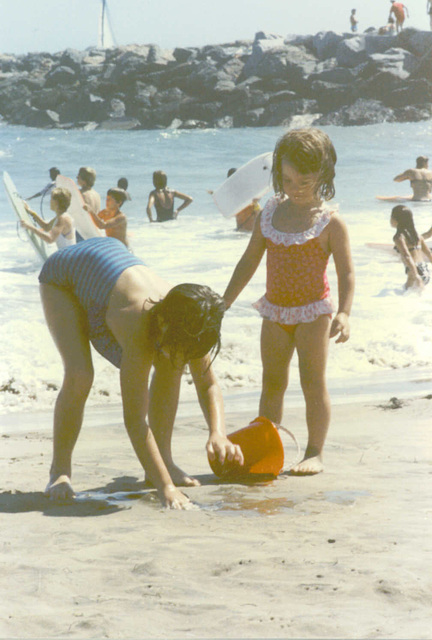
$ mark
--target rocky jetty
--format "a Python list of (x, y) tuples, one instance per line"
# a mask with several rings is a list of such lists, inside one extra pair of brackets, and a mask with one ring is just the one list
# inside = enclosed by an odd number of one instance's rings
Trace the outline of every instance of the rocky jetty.
[(373, 30), (360, 35), (324, 32), (311, 36), (280, 36), (257, 32), (254, 40), (199, 48), (180, 48), (164, 50), (155, 45), (133, 45), (104, 50), (92, 48), (83, 52), (69, 49), (55, 54), (33, 53), (19, 56), (0, 54), (0, 115), (6, 123), (44, 128), (156, 129), (161, 128), (253, 127), (289, 125), (295, 117), (308, 115), (314, 124), (359, 125), (398, 121), (403, 122), (429, 119), (432, 115), (432, 33), (408, 28), (396, 36), (380, 36)]

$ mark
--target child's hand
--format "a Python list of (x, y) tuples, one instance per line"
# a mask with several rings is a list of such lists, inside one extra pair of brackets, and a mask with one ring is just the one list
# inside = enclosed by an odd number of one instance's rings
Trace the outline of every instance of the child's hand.
[(347, 314), (342, 312), (337, 314), (334, 319), (331, 326), (330, 333), (330, 338), (336, 337), (339, 333), (339, 337), (336, 339), (336, 343), (346, 342), (350, 336), (350, 331), (349, 318)]
[(233, 444), (227, 437), (216, 435), (211, 437), (210, 437), (206, 447), (210, 459), (215, 461), (216, 457), (222, 465), (226, 460), (230, 462), (236, 462), (240, 465), (244, 465), (244, 458), (240, 446)]

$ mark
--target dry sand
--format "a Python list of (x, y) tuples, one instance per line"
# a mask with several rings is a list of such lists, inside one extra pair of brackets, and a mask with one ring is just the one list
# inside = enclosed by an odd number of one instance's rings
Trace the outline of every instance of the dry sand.
[[(395, 410), (387, 398), (380, 406), (344, 405), (335, 407), (325, 455), (326, 473), (306, 478), (282, 476), (276, 481), (262, 485), (220, 484), (210, 473), (204, 451), (206, 432), (202, 419), (180, 420), (174, 433), (177, 462), (200, 478), (202, 486), (187, 493), (202, 508), (187, 512), (163, 511), (153, 494), (143, 489), (143, 476), (118, 416), (107, 421), (104, 411), (89, 412), (74, 457), (74, 488), (80, 494), (74, 505), (57, 507), (42, 497), (51, 455), (50, 417), (35, 414), (10, 418), (1, 440), (0, 520), (0, 638), (412, 638), (432, 638), (431, 521), (431, 426), (432, 400), (418, 398)], [(286, 411), (284, 423), (296, 433), (303, 447), (306, 436), (302, 409)], [(227, 414), (229, 432), (247, 424), (254, 415)]]

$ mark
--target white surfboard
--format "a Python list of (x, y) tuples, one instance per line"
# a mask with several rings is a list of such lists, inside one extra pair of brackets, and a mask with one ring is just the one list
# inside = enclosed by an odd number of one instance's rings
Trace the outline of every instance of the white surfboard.
[(225, 217), (231, 217), (235, 215), (251, 203), (254, 198), (260, 198), (266, 194), (272, 187), (272, 177), (271, 173), (273, 152), (267, 152), (256, 157), (238, 169), (217, 189), (213, 192), (213, 198), (216, 205), (221, 212)]
[[(20, 221), (22, 220), (33, 225), (33, 222), (26, 210), (24, 205), (24, 201), (19, 194), (11, 178), (7, 172), (3, 172), (3, 181), (5, 189), (14, 211)], [(23, 228), (23, 230), (27, 235), (37, 255), (42, 262), (46, 260), (48, 256), (46, 243), (33, 232), (29, 229)]]
[(74, 180), (62, 175), (58, 175), (56, 178), (56, 187), (64, 188), (69, 190), (71, 194), (71, 203), (67, 212), (73, 218), (76, 230), (83, 239), (88, 239), (90, 238), (104, 235), (102, 231), (96, 227), (89, 213), (84, 208), (85, 203), (78, 187)]
[(407, 202), (417, 203), (424, 204), (430, 204), (432, 200), (413, 200), (412, 195), (402, 196), (398, 196), (375, 196), (377, 200), (384, 202), (402, 203)]

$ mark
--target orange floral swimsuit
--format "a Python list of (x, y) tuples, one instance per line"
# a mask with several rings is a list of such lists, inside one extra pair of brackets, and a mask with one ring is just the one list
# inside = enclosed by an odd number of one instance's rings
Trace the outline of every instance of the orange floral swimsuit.
[(266, 239), (267, 263), (266, 294), (253, 305), (259, 312), (262, 317), (283, 325), (294, 325), (312, 322), (322, 315), (331, 315), (334, 310), (326, 272), (329, 254), (322, 249), (319, 238), (322, 232), (328, 224), (335, 209), (323, 205), (320, 210), (318, 219), (312, 227), (301, 233), (287, 233), (277, 230), (272, 223), (273, 215), (278, 205), (285, 200), (285, 196), (277, 196), (270, 199), (261, 213), (261, 231)]

